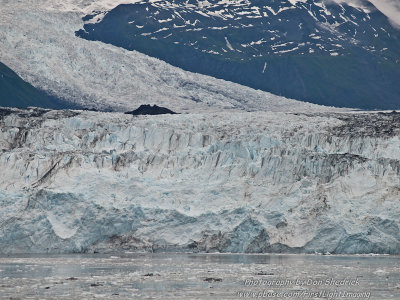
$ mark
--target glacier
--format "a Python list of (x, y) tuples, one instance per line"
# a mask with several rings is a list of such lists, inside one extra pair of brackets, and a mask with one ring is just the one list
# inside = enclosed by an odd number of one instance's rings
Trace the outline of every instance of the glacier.
[(215, 112), (191, 114), (148, 116), (132, 116), (119, 113), (81, 111), (32, 109), (0, 109), (0, 253), (54, 253), (136, 251), (244, 252), (249, 253), (283, 252), (288, 253), (400, 253), (400, 113), (328, 112), (305, 113), (271, 112)]

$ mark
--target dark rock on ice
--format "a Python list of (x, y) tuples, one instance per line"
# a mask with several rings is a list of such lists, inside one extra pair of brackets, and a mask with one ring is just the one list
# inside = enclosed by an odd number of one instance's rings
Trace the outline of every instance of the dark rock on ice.
[(140, 107), (135, 110), (128, 112), (124, 113), (126, 114), (137, 115), (151, 115), (170, 114), (177, 114), (174, 112), (166, 108), (155, 105), (141, 105)]

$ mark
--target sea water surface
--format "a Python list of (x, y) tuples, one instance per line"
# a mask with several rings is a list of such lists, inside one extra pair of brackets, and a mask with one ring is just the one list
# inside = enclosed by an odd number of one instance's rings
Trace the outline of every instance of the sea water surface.
[(152, 254), (126, 253), (113, 255), (95, 254), (46, 255), (26, 255), (0, 256), (0, 299), (225, 299), (400, 299), (400, 256), (376, 256), (372, 255), (354, 256), (332, 255), (280, 255), (160, 253)]

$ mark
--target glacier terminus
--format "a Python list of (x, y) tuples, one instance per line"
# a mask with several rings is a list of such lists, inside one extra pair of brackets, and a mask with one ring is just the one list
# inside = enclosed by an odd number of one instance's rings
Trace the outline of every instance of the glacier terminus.
[(400, 175), (400, 114), (395, 112), (299, 112), (225, 112), (147, 116), (134, 116), (118, 113), (63, 110), (30, 109), (2, 109), (0, 116), (0, 162), (2, 175), (0, 179), (0, 253), (103, 253), (119, 251), (163, 251), (273, 253), (371, 253), (400, 254), (400, 249)]

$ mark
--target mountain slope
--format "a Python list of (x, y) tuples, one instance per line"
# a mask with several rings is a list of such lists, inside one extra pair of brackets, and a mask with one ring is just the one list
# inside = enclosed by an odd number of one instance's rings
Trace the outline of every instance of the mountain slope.
[(77, 106), (66, 102), (37, 89), (30, 84), (24, 81), (14, 72), (4, 64), (0, 63), (0, 106), (7, 107), (19, 107), (21, 108), (31, 106), (56, 109), (73, 108), (78, 108)]
[(93, 14), (84, 18), (86, 24), (82, 30), (77, 31), (78, 36), (91, 40), (98, 40), (132, 50), (136, 50), (190, 71), (209, 75), (288, 97), (325, 105), (389, 109), (400, 108), (400, 31), (392, 26), (386, 17), (366, 0), (363, 8), (342, 4), (307, 0), (257, 1), (253, 0), (213, 1), (181, 0), (163, 1), (143, 1), (119, 6), (107, 13)]
[(32, 0), (21, 2), (0, 0), (0, 60), (18, 73), (25, 80), (36, 87), (81, 106), (103, 110), (129, 111), (143, 104), (154, 104), (171, 109), (176, 112), (197, 112), (230, 110), (311, 111), (332, 109), (289, 99), (241, 85), (207, 76), (185, 71), (157, 59), (135, 51), (128, 51), (119, 47), (98, 42), (88, 41), (75, 36), (75, 32), (83, 26), (82, 17), (91, 11), (97, 5), (116, 5), (117, 1), (84, 1), (74, 0), (64, 1)]

